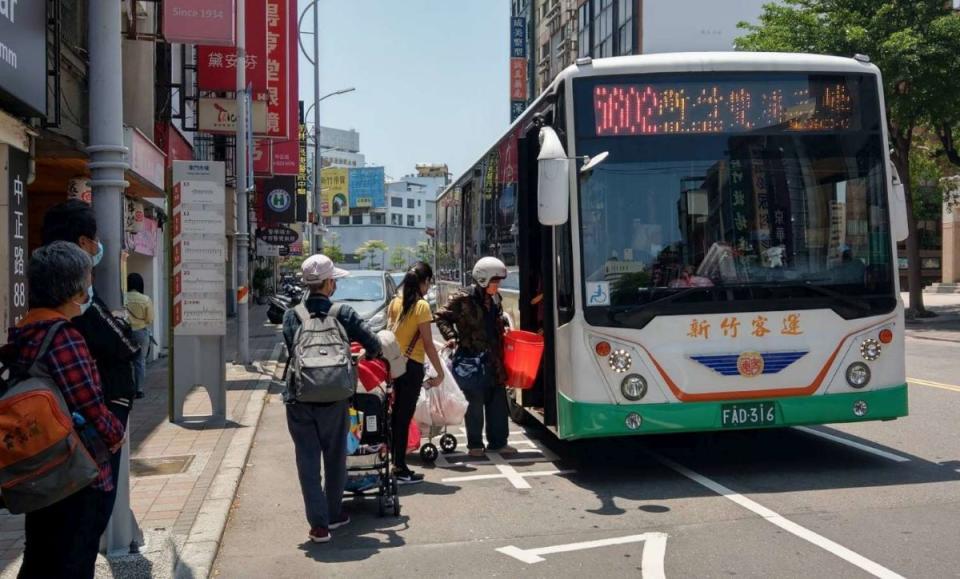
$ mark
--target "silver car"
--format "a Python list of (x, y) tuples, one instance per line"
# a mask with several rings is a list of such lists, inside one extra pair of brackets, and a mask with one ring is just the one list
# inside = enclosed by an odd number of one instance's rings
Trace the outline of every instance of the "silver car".
[(390, 301), (395, 295), (397, 287), (390, 275), (383, 271), (361, 270), (355, 270), (347, 277), (337, 280), (337, 288), (334, 298), (334, 302), (341, 302), (349, 304), (370, 326), (374, 332), (380, 331), (386, 327), (387, 317), (387, 307)]

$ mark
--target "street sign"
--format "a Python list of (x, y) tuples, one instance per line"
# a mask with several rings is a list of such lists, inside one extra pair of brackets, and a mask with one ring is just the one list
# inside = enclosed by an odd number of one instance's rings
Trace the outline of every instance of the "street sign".
[(258, 229), (256, 237), (266, 243), (274, 245), (287, 246), (299, 240), (299, 234), (290, 228), (279, 226), (275, 226), (262, 229)]

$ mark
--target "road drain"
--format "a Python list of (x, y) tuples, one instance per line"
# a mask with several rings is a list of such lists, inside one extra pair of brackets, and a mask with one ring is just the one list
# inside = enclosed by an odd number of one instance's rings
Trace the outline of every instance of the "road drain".
[(131, 475), (139, 477), (180, 474), (187, 470), (195, 457), (195, 455), (187, 455), (183, 456), (158, 457), (154, 458), (132, 458), (130, 461), (130, 467)]

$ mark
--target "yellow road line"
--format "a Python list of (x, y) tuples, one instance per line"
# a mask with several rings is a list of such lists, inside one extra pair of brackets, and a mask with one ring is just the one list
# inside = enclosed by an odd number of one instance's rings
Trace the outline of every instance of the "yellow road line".
[(912, 378), (907, 378), (908, 383), (924, 386), (932, 387), (956, 392), (960, 392), (960, 386), (953, 385), (930, 381)]

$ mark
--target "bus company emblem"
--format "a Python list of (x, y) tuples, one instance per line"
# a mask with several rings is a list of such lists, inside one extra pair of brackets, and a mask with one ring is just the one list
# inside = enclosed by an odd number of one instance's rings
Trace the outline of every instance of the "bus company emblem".
[(757, 352), (744, 352), (737, 358), (737, 368), (740, 375), (746, 377), (755, 377), (763, 373), (764, 367), (764, 358)]
[(734, 376), (755, 377), (761, 375), (777, 374), (788, 367), (808, 353), (804, 351), (784, 351), (780, 352), (745, 352), (738, 354), (709, 355), (691, 356), (691, 359), (724, 376)]

